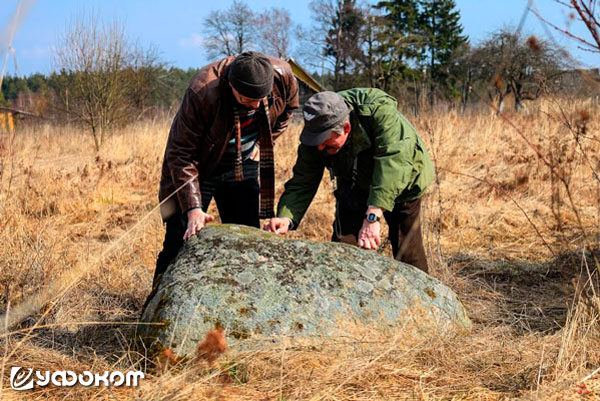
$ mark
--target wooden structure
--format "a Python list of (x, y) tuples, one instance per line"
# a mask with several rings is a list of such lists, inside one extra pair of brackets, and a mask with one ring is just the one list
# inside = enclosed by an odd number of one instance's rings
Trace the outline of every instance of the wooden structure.
[(292, 58), (289, 58), (286, 60), (291, 67), (293, 72), (297, 79), (299, 84), (299, 101), (301, 105), (306, 101), (309, 97), (318, 92), (324, 91), (325, 89), (321, 83), (316, 80), (303, 68)]
[(0, 108), (0, 134), (5, 133), (13, 133), (14, 131), (14, 122), (13, 113), (10, 111), (6, 111), (2, 108)]
[(5, 133), (14, 133), (15, 125), (18, 124), (18, 120), (21, 120), (29, 118), (40, 119), (46, 119), (48, 118), (39, 115), (22, 110), (6, 107), (0, 107), (0, 134)]

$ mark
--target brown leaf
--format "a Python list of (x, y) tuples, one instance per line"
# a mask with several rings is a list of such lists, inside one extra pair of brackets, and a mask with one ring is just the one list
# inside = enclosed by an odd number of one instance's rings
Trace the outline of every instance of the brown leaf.
[(529, 37), (526, 42), (527, 45), (531, 50), (535, 52), (539, 52), (541, 49), (541, 45), (539, 41), (535, 36), (536, 35), (533, 35)]
[(502, 85), (502, 80), (500, 76), (498, 75), (496, 75), (495, 78), (495, 87), (499, 89), (501, 89)]
[(207, 333), (204, 340), (198, 345), (196, 352), (196, 357), (198, 361), (204, 359), (210, 364), (214, 362), (218, 356), (225, 352), (227, 348), (227, 343), (223, 335), (224, 327), (218, 326), (216, 330), (212, 330)]
[(164, 372), (169, 366), (174, 366), (180, 363), (183, 359), (175, 354), (172, 349), (168, 348), (163, 351), (157, 356), (156, 367), (156, 371), (160, 373)]

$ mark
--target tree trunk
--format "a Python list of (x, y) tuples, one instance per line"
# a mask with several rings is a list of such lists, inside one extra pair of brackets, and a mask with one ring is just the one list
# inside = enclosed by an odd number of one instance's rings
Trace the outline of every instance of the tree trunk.
[(467, 108), (468, 103), (471, 89), (471, 81), (472, 75), (470, 69), (467, 73), (467, 78), (465, 82), (463, 93), (462, 104), (462, 112), (465, 113)]
[(96, 127), (94, 126), (91, 127), (92, 131), (92, 134), (94, 141), (95, 148), (96, 152), (99, 152), (101, 145), (100, 139), (99, 139)]
[(512, 84), (512, 89), (515, 100), (514, 109), (517, 112), (523, 109), (524, 107), (523, 102), (522, 104), (523, 98), (523, 85), (522, 85), (517, 81)]
[(523, 104), (521, 100), (520, 96), (515, 93), (515, 100), (514, 109), (517, 113), (518, 112), (523, 109)]

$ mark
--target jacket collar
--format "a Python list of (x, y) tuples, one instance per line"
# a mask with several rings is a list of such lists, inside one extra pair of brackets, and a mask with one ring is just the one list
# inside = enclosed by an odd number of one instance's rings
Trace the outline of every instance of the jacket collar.
[(351, 112), (350, 117), (351, 128), (350, 137), (351, 154), (354, 156), (371, 147), (371, 140), (357, 117), (354, 112)]

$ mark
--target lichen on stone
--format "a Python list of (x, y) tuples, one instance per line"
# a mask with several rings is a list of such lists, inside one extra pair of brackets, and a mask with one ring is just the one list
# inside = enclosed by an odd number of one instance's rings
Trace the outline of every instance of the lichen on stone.
[(142, 322), (169, 321), (168, 326), (139, 327), (140, 335), (156, 347), (173, 348), (177, 355), (186, 355), (194, 351), (197, 339), (218, 325), (223, 326), (231, 346), (245, 347), (254, 338), (287, 335), (300, 338), (304, 336), (325, 336), (343, 333), (346, 328), (344, 322), (356, 322), (367, 326), (404, 327), (419, 314), (419, 330), (426, 332), (447, 332), (454, 327), (466, 332), (472, 326), (462, 305), (453, 292), (437, 280), (413, 267), (375, 253), (344, 244), (292, 240), (249, 227), (230, 225), (210, 225), (186, 243), (181, 252), (162, 277), (157, 290), (143, 314)]

